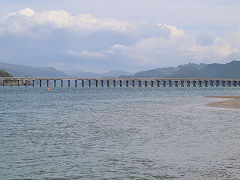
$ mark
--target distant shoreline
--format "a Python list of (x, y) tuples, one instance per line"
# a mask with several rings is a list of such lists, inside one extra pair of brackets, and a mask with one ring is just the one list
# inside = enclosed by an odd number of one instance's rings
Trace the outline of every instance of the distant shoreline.
[(206, 106), (220, 108), (225, 108), (236, 109), (240, 109), (240, 96), (206, 96), (204, 97), (211, 98), (222, 98), (227, 99), (227, 100), (215, 102), (210, 103), (206, 104)]

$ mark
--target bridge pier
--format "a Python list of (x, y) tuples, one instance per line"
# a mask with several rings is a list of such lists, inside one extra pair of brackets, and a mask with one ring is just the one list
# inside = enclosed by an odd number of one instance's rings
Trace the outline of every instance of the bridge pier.
[(86, 81), (82, 80), (82, 87), (85, 87), (85, 82)]
[(233, 81), (233, 86), (236, 87), (237, 87), (237, 81)]
[(56, 87), (56, 80), (54, 80), (54, 87)]
[(116, 80), (113, 80), (113, 84), (115, 88), (116, 86)]
[(78, 82), (79, 81), (75, 80), (75, 87), (78, 87)]
[(141, 80), (139, 80), (138, 83), (138, 87), (141, 87)]
[(70, 87), (70, 80), (68, 80), (68, 87)]
[(41, 88), (42, 86), (42, 80), (39, 80), (39, 84)]
[(132, 87), (135, 87), (135, 80), (132, 80)]
[(61, 80), (61, 87), (63, 87), (63, 80)]
[(111, 81), (107, 80), (107, 87), (110, 87), (110, 82)]
[(178, 87), (178, 81), (175, 81), (175, 87)]
[(157, 80), (157, 87), (160, 87), (160, 82), (161, 81)]
[(101, 86), (104, 87), (104, 80), (101, 80)]
[(189, 80), (187, 80), (187, 87), (191, 87), (191, 81)]
[(212, 80), (210, 80), (210, 86), (213, 87), (214, 87), (214, 81)]
[(197, 81), (193, 80), (193, 87), (196, 87), (196, 82)]
[(220, 87), (220, 81), (218, 80), (216, 80), (216, 87)]
[(98, 80), (95, 80), (95, 86), (98, 87)]
[(129, 82), (130, 81), (126, 80), (126, 87), (129, 87)]
[(181, 87), (184, 87), (185, 80), (184, 82), (182, 79), (181, 83)]
[(151, 83), (151, 87), (154, 87), (154, 80), (152, 80)]
[(222, 81), (222, 87), (225, 87), (226, 85), (226, 81)]
[(166, 86), (167, 81), (163, 80), (163, 87), (167, 87)]
[(228, 87), (232, 87), (232, 83), (231, 85), (232, 82), (228, 80), (227, 83), (228, 81)]
[(145, 87), (148, 87), (148, 82), (149, 81), (145, 80)]
[(208, 82), (209, 81), (205, 80), (204, 79), (205, 87), (208, 87)]
[(172, 87), (172, 81), (171, 80), (167, 81), (169, 82), (169, 87)]
[(91, 87), (91, 80), (89, 80), (89, 87)]

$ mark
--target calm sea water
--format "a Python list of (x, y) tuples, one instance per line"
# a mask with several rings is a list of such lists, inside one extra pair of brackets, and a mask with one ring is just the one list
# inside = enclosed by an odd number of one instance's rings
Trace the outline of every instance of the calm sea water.
[(132, 90), (127, 88), (53, 88), (49, 91), (44, 88), (18, 87), (0, 87), (0, 179), (22, 179), (26, 178), (47, 179), (168, 179), (240, 179), (240, 110), (208, 108), (204, 104), (215, 100), (202, 97), (206, 95), (240, 95), (240, 88), (136, 88)]

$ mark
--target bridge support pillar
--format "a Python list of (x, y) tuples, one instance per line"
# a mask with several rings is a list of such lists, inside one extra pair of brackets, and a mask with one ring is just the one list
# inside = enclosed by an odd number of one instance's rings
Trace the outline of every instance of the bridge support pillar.
[(132, 87), (135, 87), (135, 80), (132, 80)]
[(78, 87), (78, 83), (76, 79), (75, 82), (75, 87)]
[(68, 80), (68, 87), (70, 87), (70, 80)]
[(98, 80), (95, 80), (95, 84), (96, 82), (95, 86), (98, 87)]
[(160, 82), (161, 81), (157, 80), (157, 87), (160, 87)]
[(193, 83), (193, 87), (196, 87), (196, 81), (194, 79)]
[(63, 80), (61, 80), (61, 87), (63, 87)]
[(89, 87), (91, 87), (91, 80), (89, 80)]
[(175, 87), (178, 87), (178, 81), (175, 81)]
[(141, 80), (139, 80), (138, 87), (141, 87)]
[(166, 87), (166, 82), (167, 81), (163, 80), (163, 87)]
[(107, 80), (107, 87), (110, 87), (110, 82), (111, 81)]
[(32, 85), (34, 88), (35, 84), (35, 80), (32, 80)]
[(85, 87), (85, 83), (83, 79), (82, 82), (82, 87)]
[(236, 87), (237, 87), (237, 81), (233, 81), (233, 86)]
[(113, 84), (115, 88), (116, 86), (116, 80), (113, 80)]
[(205, 80), (204, 79), (205, 87), (208, 87), (208, 82), (209, 81)]
[(228, 81), (228, 87), (231, 87), (232, 86), (232, 82), (230, 81)]
[(41, 88), (42, 86), (42, 80), (39, 80), (40, 86)]
[(122, 80), (119, 80), (120, 86), (121, 88), (122, 86)]
[(145, 87), (148, 87), (148, 81), (146, 79), (145, 83)]
[(56, 87), (56, 80), (54, 80), (54, 87)]
[(129, 87), (129, 82), (130, 81), (126, 80), (126, 87)]
[(104, 80), (101, 80), (101, 86), (104, 87)]
[(191, 87), (191, 81), (189, 80), (187, 80), (187, 87)]
[(184, 85), (185, 81), (183, 80), (181, 80), (181, 87), (182, 87), (186, 86)]
[(151, 87), (154, 87), (154, 80), (152, 80), (151, 83)]

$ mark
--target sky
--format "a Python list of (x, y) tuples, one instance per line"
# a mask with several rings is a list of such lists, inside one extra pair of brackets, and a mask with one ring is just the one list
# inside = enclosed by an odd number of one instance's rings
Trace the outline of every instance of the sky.
[(49, 0), (0, 0), (0, 62), (5, 62), (10, 63), (44, 67), (49, 66), (65, 71), (87, 71), (100, 73), (112, 70), (119, 70), (133, 72), (162, 67), (175, 66), (188, 63), (225, 63), (234, 60), (240, 60), (240, 0), (234, 0), (124, 0)]

